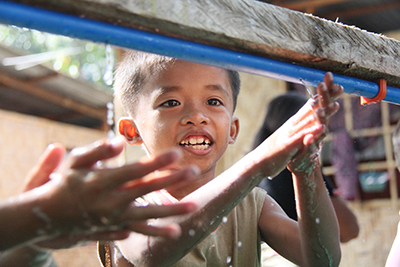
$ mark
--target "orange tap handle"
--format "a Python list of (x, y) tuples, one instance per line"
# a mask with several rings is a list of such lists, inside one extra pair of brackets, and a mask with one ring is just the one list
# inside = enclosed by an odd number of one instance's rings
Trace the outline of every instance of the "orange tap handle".
[(385, 98), (387, 91), (387, 84), (386, 80), (382, 79), (380, 79), (379, 82), (379, 91), (377, 95), (374, 98), (360, 97), (360, 101), (361, 105), (366, 105), (380, 102)]

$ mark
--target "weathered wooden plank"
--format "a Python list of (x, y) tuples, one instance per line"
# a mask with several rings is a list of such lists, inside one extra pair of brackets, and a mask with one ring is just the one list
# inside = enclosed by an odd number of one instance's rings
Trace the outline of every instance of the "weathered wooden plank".
[(400, 42), (381, 35), (371, 33), (352, 27), (319, 18), (299, 12), (252, 0), (131, 0), (127, 1), (115, 0), (15, 0), (13, 1), (87, 18), (179, 38), (270, 58), (323, 70), (328, 70), (341, 74), (371, 81), (376, 81), (381, 78), (386, 79), (391, 86), (400, 87), (400, 63), (399, 58)]

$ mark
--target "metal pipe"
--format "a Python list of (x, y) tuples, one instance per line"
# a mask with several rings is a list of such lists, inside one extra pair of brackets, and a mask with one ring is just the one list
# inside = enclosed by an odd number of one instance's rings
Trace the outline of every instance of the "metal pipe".
[[(307, 85), (316, 86), (323, 78), (325, 71), (318, 70), (306, 67), (274, 60), (252, 55), (179, 39), (133, 29), (69, 15), (21, 4), (0, 0), (0, 23), (19, 26), (81, 39), (110, 44), (122, 47), (166, 55), (184, 60), (260, 75), (290, 82), (299, 83), (302, 79)], [(335, 82), (341, 84), (344, 88), (345, 93), (372, 98), (378, 94), (379, 90), (378, 84), (360, 79), (334, 74)], [(400, 89), (388, 86), (385, 101), (393, 103), (400, 104)]]

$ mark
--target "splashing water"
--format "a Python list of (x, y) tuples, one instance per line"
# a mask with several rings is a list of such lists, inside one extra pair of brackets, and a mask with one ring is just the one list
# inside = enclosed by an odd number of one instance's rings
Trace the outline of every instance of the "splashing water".
[(224, 223), (227, 223), (228, 219), (228, 218), (224, 216), (222, 219), (223, 224)]
[(195, 230), (191, 229), (190, 228), (189, 233), (190, 236), (194, 236), (195, 234)]
[(42, 211), (40, 207), (36, 206), (37, 207), (32, 208), (32, 213), (38, 217), (43, 221), (46, 223), (46, 227), (47, 229), (51, 229), (52, 225), (52, 220), (43, 212)]
[(313, 98), (312, 90), (311, 89), (306, 83), (303, 79), (299, 78), (301, 79), (299, 79), (300, 81), (305, 87), (308, 93), (310, 98)]
[(108, 43), (106, 46), (106, 67), (105, 72), (103, 76), (103, 80), (106, 85), (111, 85), (113, 80), (113, 70), (114, 60), (111, 47)]
[(229, 255), (227, 258), (227, 259), (226, 263), (230, 263), (232, 259)]

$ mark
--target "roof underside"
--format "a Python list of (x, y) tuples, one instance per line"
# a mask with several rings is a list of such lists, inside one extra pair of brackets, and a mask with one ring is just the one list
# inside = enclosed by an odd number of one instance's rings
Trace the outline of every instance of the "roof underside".
[[(113, 98), (111, 93), (105, 90), (101, 90), (85, 81), (71, 78), (57, 72), (43, 64), (21, 70), (16, 70), (15, 66), (6, 66), (0, 64), (0, 109), (8, 110), (58, 121), (91, 128), (103, 128), (106, 121), (107, 107), (107, 103), (112, 102)], [(0, 45), (0, 62), (5, 58), (11, 58), (21, 56), (20, 52), (14, 51), (7, 47)]]

